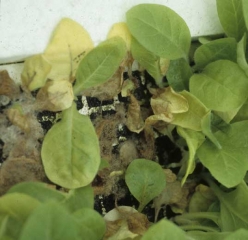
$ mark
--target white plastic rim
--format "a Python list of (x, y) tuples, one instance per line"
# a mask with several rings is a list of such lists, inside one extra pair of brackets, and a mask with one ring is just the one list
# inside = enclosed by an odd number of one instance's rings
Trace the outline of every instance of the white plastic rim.
[(178, 13), (186, 22), (190, 29), (192, 37), (219, 34), (223, 32), (217, 16), (216, 4), (216, 0), (137, 0), (106, 0), (104, 1), (94, 0), (19, 0), (0, 0), (0, 63), (9, 63), (23, 60), (29, 56), (38, 53), (43, 52), (48, 42), (53, 30), (62, 17), (68, 17), (80, 23), (90, 34), (95, 44), (105, 40), (108, 32), (112, 25), (117, 22), (125, 21), (125, 14), (128, 9), (135, 5), (142, 3), (153, 3), (166, 5)]

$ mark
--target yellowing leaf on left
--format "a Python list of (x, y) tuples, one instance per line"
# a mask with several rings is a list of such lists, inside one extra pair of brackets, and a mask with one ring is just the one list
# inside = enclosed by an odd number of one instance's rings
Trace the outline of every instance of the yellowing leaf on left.
[(48, 73), (49, 73), (51, 69), (51, 65), (46, 61), (42, 55), (43, 54), (39, 54), (33, 56), (26, 59), (24, 64), (24, 68), (21, 75), (22, 83), (25, 86), (31, 91), (35, 90), (43, 86), (45, 83), (47, 79)]
[(83, 57), (87, 54), (87, 52), (93, 48), (93, 43), (91, 38), (87, 31), (79, 24), (72, 20), (68, 18), (63, 18), (59, 23), (54, 31), (50, 41), (47, 47), (44, 52), (43, 56), (52, 66), (51, 72), (49, 74), (48, 78), (54, 80), (68, 80), (73, 81), (75, 78), (75, 73), (79, 63)]

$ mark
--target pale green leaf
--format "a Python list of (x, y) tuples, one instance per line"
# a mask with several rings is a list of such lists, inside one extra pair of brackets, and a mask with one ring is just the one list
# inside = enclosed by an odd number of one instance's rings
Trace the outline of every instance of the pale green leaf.
[(162, 76), (159, 65), (159, 57), (154, 54), (142, 46), (136, 39), (132, 38), (131, 47), (131, 52), (134, 59), (137, 60), (140, 65), (153, 77), (158, 85), (161, 83), (162, 77)]
[(93, 188), (90, 186), (87, 186), (79, 188), (70, 190), (68, 195), (62, 204), (67, 207), (70, 211), (70, 212), (74, 212), (79, 209), (84, 208), (89, 208), (93, 209), (94, 205), (94, 197)]
[(8, 192), (9, 193), (15, 193), (13, 192), (25, 194), (36, 199), (41, 202), (54, 201), (58, 201), (58, 202), (62, 201), (65, 197), (65, 195), (58, 191), (49, 188), (47, 184), (38, 182), (23, 182), (13, 186)]
[(142, 45), (147, 49), (159, 57), (163, 57), (169, 59), (185, 58), (186, 60), (188, 55), (191, 39), (190, 32), (188, 27), (183, 19), (175, 12), (169, 8), (165, 6), (154, 4), (141, 4), (135, 6), (129, 10), (126, 14), (127, 20), (127, 24), (129, 28), (131, 33), (137, 40)]
[(198, 150), (197, 154), (200, 160), (205, 167), (207, 167), (215, 179), (216, 179), (222, 184), (227, 187), (233, 187), (240, 183), (243, 179), (248, 169), (248, 163), (247, 159), (248, 153), (248, 143), (247, 139), (248, 133), (248, 121), (244, 121), (231, 124), (229, 128), (226, 128), (221, 131), (214, 132), (214, 135), (222, 147), (223, 148), (219, 149), (211, 142), (207, 139), (201, 146)]
[(223, 28), (227, 36), (232, 37), (233, 37), (238, 41), (240, 41), (246, 29), (245, 23), (243, 15), (242, 2), (241, 0), (216, 0), (217, 6), (217, 10), (220, 21)]
[(19, 239), (22, 240), (63, 240), (76, 239), (79, 229), (77, 225), (76, 227), (75, 221), (71, 215), (60, 205), (56, 203), (45, 203), (36, 208), (25, 223)]
[(230, 235), (230, 233), (226, 232), (211, 232), (195, 231), (188, 231), (187, 234), (187, 236), (192, 237), (188, 239), (191, 240), (222, 240), (227, 238), (224, 238)]
[(140, 203), (138, 211), (142, 211), (145, 206), (154, 198), (160, 194), (165, 187), (166, 183), (166, 178), (165, 174), (163, 170), (159, 164), (150, 160), (144, 159), (136, 159), (131, 162), (126, 171), (125, 178), (126, 183), (130, 191), (133, 195)]
[(246, 74), (248, 77), (248, 66), (246, 58), (246, 46), (247, 38), (245, 33), (243, 37), (241, 40), (240, 40), (237, 46), (237, 62), (238, 64), (243, 70)]
[(232, 233), (228, 236), (225, 238), (223, 239), (226, 240), (243, 240), (248, 239), (248, 232), (247, 228), (245, 229), (240, 229)]
[(77, 239), (81, 239), (84, 240), (87, 235), (87, 240), (101, 240), (106, 230), (106, 224), (103, 218), (99, 213), (92, 209), (87, 208), (83, 208), (73, 213), (73, 217), (78, 227), (79, 231), (79, 238)]
[(205, 136), (200, 132), (197, 132), (193, 130), (187, 129), (182, 128), (178, 126), (177, 129), (178, 134), (186, 140), (189, 151), (189, 157), (187, 161), (187, 164), (186, 171), (181, 183), (182, 185), (185, 183), (188, 176), (190, 174), (194, 171), (195, 167), (195, 157), (196, 151), (203, 142), (205, 140)]
[(200, 131), (202, 130), (201, 123), (202, 118), (206, 115), (209, 110), (193, 95), (189, 92), (183, 90), (180, 94), (188, 101), (188, 111), (181, 113), (174, 114), (171, 123), (184, 128), (188, 128), (196, 131)]
[(201, 120), (202, 131), (203, 133), (204, 134), (209, 138), (212, 143), (214, 143), (217, 148), (221, 149), (221, 145), (220, 144), (213, 133), (212, 130), (211, 122), (212, 118), (212, 113), (209, 111)]
[(224, 192), (221, 190), (219, 188), (216, 184), (211, 181), (208, 181), (212, 190), (214, 191), (220, 202), (220, 213), (221, 229), (223, 232), (228, 231), (232, 232), (241, 228), (248, 229), (248, 190), (247, 185), (243, 182), (240, 183), (236, 188), (236, 189), (230, 192)]
[(233, 122), (231, 123), (241, 121), (245, 120), (248, 120), (248, 100), (246, 100), (246, 101), (239, 110), (235, 117), (233, 118), (231, 122)]
[(76, 74), (76, 82), (74, 86), (74, 94), (77, 95), (82, 91), (91, 87), (97, 86), (105, 82), (110, 79), (119, 67), (124, 59), (127, 51), (126, 47), (126, 43), (124, 41), (121, 37), (113, 37), (103, 42), (92, 50), (83, 58), (78, 67)]
[(157, 223), (151, 226), (143, 236), (142, 239), (143, 240), (185, 240), (187, 239), (186, 234), (185, 232), (169, 220), (164, 219), (162, 220), (161, 220)]
[(224, 59), (236, 62), (237, 58), (237, 54), (236, 50), (237, 48), (237, 43), (235, 39), (233, 38), (222, 38), (224, 39), (219, 39), (211, 41), (201, 46), (195, 51), (194, 58), (197, 70), (198, 69), (203, 69), (205, 66), (214, 61)]
[(235, 63), (228, 60), (218, 60), (207, 65), (204, 69), (202, 73), (193, 75), (190, 80), (190, 92), (193, 94), (201, 101), (210, 109), (220, 111), (227, 111), (232, 110), (241, 106), (245, 101), (247, 97), (248, 83), (248, 78), (240, 67)]
[(62, 120), (54, 125), (47, 133), (43, 142), (41, 153), (44, 167), (47, 176), (52, 182), (69, 189), (77, 188), (88, 185), (94, 178), (98, 170), (100, 163), (100, 153), (98, 139), (93, 126), (88, 116), (85, 116), (78, 113), (75, 103), (73, 103), (72, 107), (62, 112)]
[(189, 80), (192, 74), (192, 71), (188, 63), (185, 59), (181, 58), (176, 60), (171, 60), (169, 66), (168, 70), (166, 74), (167, 79), (170, 86), (176, 91), (190, 90), (189, 89)]
[(8, 215), (12, 218), (21, 222), (26, 220), (27, 218), (32, 212), (36, 207), (40, 205), (39, 201), (25, 194), (21, 193), (10, 193), (5, 195), (0, 198), (0, 214), (4, 214)]
[(247, 30), (248, 28), (248, 1), (246, 0), (240, 0), (242, 1), (242, 5), (243, 15), (246, 27)]

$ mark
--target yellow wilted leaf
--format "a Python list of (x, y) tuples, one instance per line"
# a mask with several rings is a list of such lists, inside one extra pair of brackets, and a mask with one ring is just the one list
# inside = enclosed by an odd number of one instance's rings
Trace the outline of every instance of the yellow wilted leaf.
[(44, 86), (45, 83), (47, 79), (47, 77), (51, 69), (51, 65), (47, 62), (41, 54), (40, 54), (32, 56), (26, 59), (24, 64), (24, 68), (21, 75), (22, 83), (25, 86), (31, 91), (35, 90), (43, 86)]
[(69, 81), (65, 80), (59, 81), (55, 81), (49, 80), (43, 88), (41, 88), (37, 95), (37, 103), (40, 109), (44, 110), (55, 111), (61, 111), (71, 107), (74, 97), (72, 88), (72, 84)]
[(115, 23), (110, 30), (107, 37), (108, 39), (114, 37), (118, 36), (122, 38), (125, 42), (127, 47), (127, 50), (130, 51), (131, 39), (131, 34), (128, 28), (126, 23), (122, 22), (118, 22), (120, 23)]
[(158, 89), (154, 90), (154, 94), (152, 98), (151, 99), (151, 104), (153, 111), (155, 115), (163, 114), (176, 113), (182, 113), (188, 111), (188, 103), (187, 99), (182, 96), (182, 95), (175, 92), (171, 87), (166, 87), (168, 88)]
[(48, 77), (53, 80), (68, 80), (73, 81), (75, 77), (75, 73), (79, 63), (83, 57), (87, 54), (87, 52), (93, 48), (93, 43), (90, 36), (86, 30), (79, 24), (72, 20), (68, 18), (63, 18), (60, 22), (54, 31), (50, 41), (43, 55), (48, 62), (52, 65), (52, 69)]
[(160, 58), (159, 61), (160, 70), (162, 75), (165, 76), (169, 67), (170, 61), (169, 59), (164, 58)]

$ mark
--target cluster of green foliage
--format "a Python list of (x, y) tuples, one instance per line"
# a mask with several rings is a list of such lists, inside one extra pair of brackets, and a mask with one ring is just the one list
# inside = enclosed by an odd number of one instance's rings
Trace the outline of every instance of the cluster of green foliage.
[[(162, 220), (150, 227), (144, 235), (134, 239), (246, 239), (248, 235), (248, 190), (247, 183), (248, 157), (248, 72), (247, 55), (248, 5), (246, 0), (217, 0), (217, 9), (226, 37), (213, 40), (205, 38), (200, 39), (200, 44), (193, 53), (194, 65), (190, 65), (191, 50), (196, 48), (191, 43), (190, 32), (184, 20), (168, 7), (154, 4), (143, 4), (135, 6), (127, 12), (127, 28), (129, 32), (129, 40), (123, 39), (123, 35), (128, 36), (126, 32), (110, 38), (89, 51), (80, 61), (76, 70), (70, 72), (70, 82), (73, 96), (78, 96), (83, 90), (105, 83), (118, 69), (129, 51), (131, 55), (156, 81), (159, 91), (151, 98), (151, 104), (154, 114), (145, 120), (145, 125), (156, 127), (156, 123), (163, 122), (174, 127), (185, 142), (189, 150), (188, 158), (184, 160), (178, 177), (182, 179), (182, 185), (186, 182), (188, 177), (194, 171), (196, 163), (201, 162), (211, 174), (198, 176), (206, 181), (216, 197), (215, 201), (204, 211), (186, 213), (174, 218), (175, 224), (167, 220)], [(0, 199), (0, 239), (86, 239), (102, 239), (105, 229), (105, 222), (93, 209), (93, 193), (90, 184), (98, 172), (101, 162), (98, 139), (89, 117), (80, 115), (71, 97), (71, 104), (62, 110), (61, 121), (55, 124), (47, 133), (43, 143), (41, 155), (46, 174), (52, 182), (70, 190), (68, 194), (63, 194), (47, 188), (43, 184), (25, 183), (16, 186)], [(160, 194), (166, 186), (165, 176), (162, 167), (157, 163), (144, 159), (135, 159), (128, 167), (125, 174), (125, 181), (131, 192), (140, 203), (138, 211), (142, 211), (146, 204)], [(32, 90), (45, 84), (44, 78), (58, 76), (55, 70), (57, 65), (51, 61), (45, 64), (48, 73), (38, 73), (39, 79), (34, 79), (38, 83), (30, 82), (26, 84)], [(38, 60), (39, 62), (49, 58), (49, 48)], [(26, 63), (26, 72), (35, 67)], [(164, 75), (168, 79), (168, 84), (162, 81)], [(72, 85), (74, 73), (77, 81)], [(218, 186), (213, 180), (219, 181)], [(167, 65), (168, 69), (163, 70)]]

